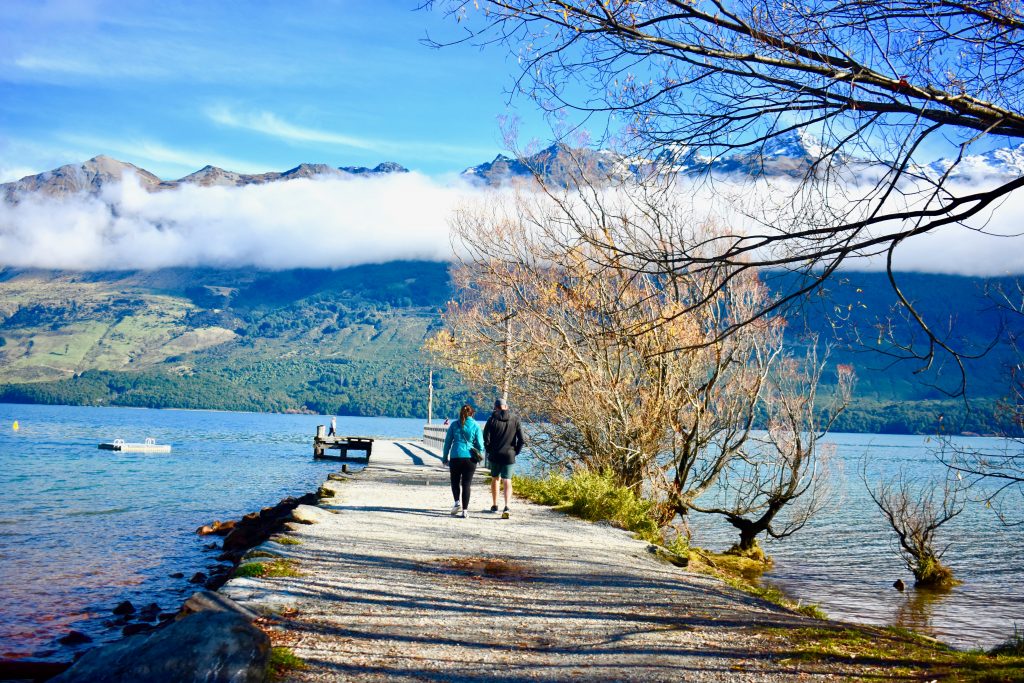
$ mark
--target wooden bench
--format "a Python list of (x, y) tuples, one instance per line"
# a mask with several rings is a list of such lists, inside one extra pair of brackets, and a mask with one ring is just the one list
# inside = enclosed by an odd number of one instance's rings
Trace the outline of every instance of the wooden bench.
[[(314, 459), (324, 459), (347, 460), (349, 456), (349, 451), (359, 451), (364, 453), (367, 463), (372, 453), (373, 438), (365, 437), (341, 436), (325, 436), (323, 425), (318, 425), (317, 434), (314, 440), (313, 450)], [(339, 450), (338, 456), (328, 454), (327, 450)]]

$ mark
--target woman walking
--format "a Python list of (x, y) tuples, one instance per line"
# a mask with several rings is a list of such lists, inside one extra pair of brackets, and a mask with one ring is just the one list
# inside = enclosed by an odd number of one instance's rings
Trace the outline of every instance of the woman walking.
[(463, 518), (467, 517), (470, 498), (472, 478), (475, 472), (477, 463), (473, 456), (473, 451), (481, 455), (484, 448), (482, 429), (472, 417), (475, 412), (472, 406), (467, 404), (462, 406), (458, 420), (450, 425), (444, 442), (442, 462), (449, 466), (451, 485), (454, 501), (451, 511), (452, 517), (460, 514)]

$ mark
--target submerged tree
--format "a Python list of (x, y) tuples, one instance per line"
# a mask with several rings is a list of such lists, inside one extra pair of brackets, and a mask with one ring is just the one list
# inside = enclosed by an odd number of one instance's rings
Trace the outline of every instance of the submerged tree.
[(854, 379), (849, 369), (841, 368), (838, 372), (838, 380), (829, 404), (822, 408), (817, 401), (819, 380), (823, 365), (817, 363), (813, 344), (804, 363), (788, 356), (776, 363), (768, 378), (763, 406), (767, 423), (765, 435), (753, 440), (744, 450), (742, 456), (731, 461), (722, 483), (717, 505), (693, 505), (697, 511), (722, 515), (740, 532), (740, 539), (732, 551), (747, 555), (761, 555), (756, 539), (764, 532), (777, 540), (797, 532), (828, 503), (837, 473), (829, 457), (832, 449), (823, 447), (819, 442), (848, 403)]
[[(814, 139), (811, 163), (789, 170), (772, 191), (782, 201), (749, 209), (753, 223), (747, 230), (709, 237), (702, 250), (646, 252), (622, 241), (612, 247), (652, 268), (708, 272), (722, 288), (739, 272), (766, 267), (799, 272), (781, 299), (768, 301), (763, 309), (723, 331), (724, 335), (817, 287), (852, 258), (875, 254), (884, 258), (896, 296), (927, 335), (926, 343), (908, 354), (930, 362), (937, 353), (961, 354), (904, 297), (892, 264), (899, 246), (922, 234), (961, 228), (981, 231), (997, 202), (1024, 187), (1024, 176), (955, 182), (956, 171), (971, 150), (1024, 142), (1024, 14), (1020, 0), (889, 0), (812, 0), (801, 2), (778, 0), (451, 0), (434, 2), (459, 19), (463, 36), (433, 43), (503, 44), (523, 66), (514, 86), (556, 117), (574, 111), (592, 122), (607, 120), (608, 137), (636, 156), (661, 159), (650, 171), (700, 166), (739, 151), (748, 165), (770, 166), (769, 146), (798, 137)], [(953, 159), (941, 169), (919, 164), (920, 151), (936, 142), (954, 150)]]
[(950, 569), (940, 562), (946, 548), (938, 546), (938, 529), (964, 511), (963, 488), (955, 476), (946, 477), (945, 482), (910, 478), (903, 469), (893, 477), (881, 481), (874, 485), (868, 483), (866, 475), (862, 469), (862, 476), (870, 496), (881, 511), (897, 537), (897, 550), (907, 567), (915, 575), (915, 585), (926, 588), (948, 588), (958, 583)]

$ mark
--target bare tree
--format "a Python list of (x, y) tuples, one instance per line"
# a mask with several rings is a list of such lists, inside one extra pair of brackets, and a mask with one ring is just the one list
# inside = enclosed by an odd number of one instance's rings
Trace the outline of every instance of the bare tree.
[(757, 537), (764, 532), (776, 539), (784, 538), (799, 530), (825, 506), (832, 492), (831, 484), (839, 473), (833, 469), (831, 456), (832, 448), (820, 442), (849, 401), (854, 377), (847, 368), (839, 368), (836, 388), (830, 402), (824, 407), (818, 405), (817, 398), (820, 375), (824, 365), (817, 362), (813, 344), (802, 363), (790, 356), (775, 364), (770, 374), (762, 404), (768, 422), (765, 436), (751, 440), (741, 456), (732, 460), (723, 478), (717, 498), (719, 505), (693, 504), (695, 511), (723, 515), (741, 534), (733, 552), (764, 557), (757, 545)]
[[(800, 3), (777, 0), (450, 0), (436, 3), (458, 18), (464, 34), (449, 41), (427, 40), (434, 45), (462, 42), (504, 45), (523, 65), (515, 86), (557, 118), (571, 110), (607, 126), (606, 136), (634, 154), (710, 161), (738, 152), (750, 163), (771, 163), (761, 152), (774, 141), (795, 134), (811, 133), (821, 143), (810, 164), (789, 170), (789, 178), (775, 190), (786, 195), (775, 207), (757, 206), (750, 214), (753, 224), (741, 232), (711, 236), (701, 250), (651, 255), (626, 243), (617, 247), (649, 266), (711, 272), (721, 287), (745, 269), (776, 268), (802, 273), (783, 294), (752, 315), (765, 315), (819, 286), (850, 258), (874, 255), (884, 258), (895, 293), (928, 338), (907, 354), (928, 363), (943, 352), (959, 362), (961, 353), (917, 313), (902, 291), (892, 265), (899, 246), (920, 235), (959, 226), (981, 231), (996, 202), (1024, 186), (1024, 177), (953, 182), (958, 165), (973, 148), (1024, 141), (1024, 16), (1020, 0), (808, 0)], [(957, 150), (947, 167), (933, 170), (917, 163), (922, 150), (937, 142)], [(750, 322), (738, 319), (724, 334)]]
[(897, 552), (915, 577), (915, 585), (928, 588), (947, 588), (957, 583), (951, 570), (940, 562), (946, 548), (938, 545), (938, 529), (962, 512), (965, 506), (962, 486), (956, 476), (947, 476), (943, 482), (910, 478), (903, 469), (892, 478), (882, 480), (873, 485), (867, 482), (866, 465), (862, 470), (862, 478), (872, 499), (882, 512), (897, 538)]

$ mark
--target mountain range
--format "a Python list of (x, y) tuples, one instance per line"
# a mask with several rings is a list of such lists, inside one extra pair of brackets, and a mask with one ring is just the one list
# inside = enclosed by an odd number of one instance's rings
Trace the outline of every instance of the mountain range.
[[(758, 177), (803, 177), (822, 154), (822, 143), (807, 133), (795, 131), (771, 139), (758, 148), (715, 157), (704, 156), (697, 150), (680, 146), (667, 148), (651, 159), (631, 157), (604, 150), (570, 147), (557, 142), (535, 153), (514, 158), (499, 154), (491, 161), (469, 167), (461, 173), (463, 178), (491, 186), (533, 178), (536, 173), (555, 183), (569, 182), (581, 167), (605, 176), (624, 178), (669, 172), (690, 176), (706, 175)], [(0, 185), (5, 202), (17, 202), (25, 193), (58, 196), (80, 193), (100, 194), (106, 185), (120, 181), (129, 173), (134, 175), (145, 189), (152, 191), (171, 189), (186, 185), (235, 187), (317, 177), (368, 177), (407, 172), (406, 168), (392, 161), (383, 162), (372, 168), (305, 163), (282, 172), (272, 171), (255, 174), (243, 174), (208, 165), (179, 179), (165, 180), (146, 170), (127, 162), (101, 155), (81, 163), (64, 165), (59, 168)], [(1003, 148), (965, 157), (958, 162), (942, 159), (914, 169), (919, 174), (936, 178), (953, 168), (949, 179), (973, 182), (994, 178), (1014, 178), (1024, 175), (1024, 148), (1023, 144), (1015, 148)], [(853, 168), (870, 166), (871, 162), (844, 157), (838, 161)]]
[(236, 187), (292, 180), (297, 178), (372, 176), (408, 172), (406, 168), (394, 162), (384, 162), (373, 168), (347, 166), (337, 168), (324, 164), (304, 163), (283, 172), (274, 171), (257, 174), (243, 174), (209, 165), (177, 180), (164, 180), (138, 166), (103, 155), (99, 155), (82, 163), (65, 165), (58, 168), (1, 185), (4, 200), (15, 203), (24, 194), (35, 194), (56, 197), (81, 193), (98, 194), (109, 184), (120, 182), (129, 174), (134, 175), (143, 188), (150, 191), (172, 189), (185, 185)]

